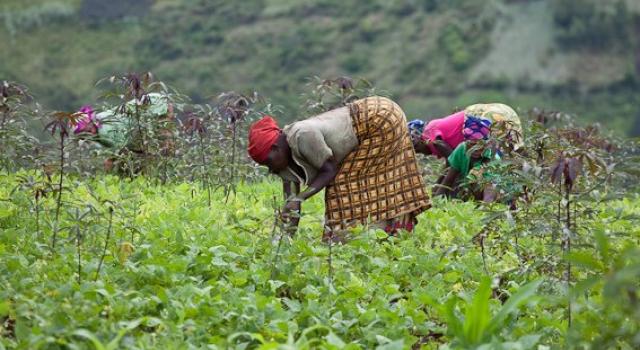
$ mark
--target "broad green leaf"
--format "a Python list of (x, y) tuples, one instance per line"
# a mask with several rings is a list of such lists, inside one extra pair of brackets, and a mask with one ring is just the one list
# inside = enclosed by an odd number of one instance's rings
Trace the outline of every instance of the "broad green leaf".
[(601, 281), (601, 276), (593, 276), (577, 282), (571, 289), (571, 294), (573, 298), (577, 298), (583, 294), (588, 292), (594, 286)]
[(532, 349), (540, 340), (542, 336), (539, 334), (528, 334), (530, 335), (521, 336), (523, 337), (519, 338), (517, 342), (521, 344), (523, 350), (524, 349)]
[(601, 271), (603, 268), (602, 264), (596, 259), (593, 254), (587, 252), (581, 251), (575, 251), (570, 253), (565, 256), (565, 260), (569, 262), (578, 266), (583, 267), (591, 271)]
[(447, 328), (449, 333), (454, 336), (459, 338), (464, 337), (462, 321), (458, 317), (455, 312), (456, 307), (457, 303), (460, 299), (457, 297), (453, 297), (448, 299), (444, 306), (444, 311), (447, 323)]
[(405, 348), (404, 344), (404, 340), (400, 339), (401, 340), (397, 340), (389, 342), (385, 344), (380, 345), (375, 348), (377, 350), (401, 350)]
[(234, 344), (236, 339), (247, 339), (255, 341), (257, 341), (261, 344), (264, 343), (264, 339), (262, 335), (257, 333), (243, 332), (237, 332), (230, 335), (227, 340), (228, 343)]
[(609, 265), (610, 252), (610, 248), (609, 239), (606, 235), (605, 231), (602, 229), (595, 229), (594, 236), (597, 248), (601, 258), (605, 265)]
[(344, 341), (334, 333), (333, 332), (329, 332), (329, 334), (325, 337), (328, 343), (337, 347), (341, 349), (342, 348), (346, 345)]
[(537, 289), (542, 282), (542, 280), (536, 280), (525, 285), (519, 288), (517, 292), (512, 295), (491, 320), (488, 332), (493, 334), (502, 328), (504, 322), (508, 316), (510, 314), (514, 312), (523, 304), (529, 301), (534, 295)]
[(142, 324), (145, 319), (141, 319), (143, 318), (128, 322), (124, 322), (125, 325), (126, 326), (119, 330), (117, 335), (107, 344), (106, 349), (107, 350), (114, 350), (118, 349), (119, 343), (126, 333), (136, 328), (141, 324)]
[(93, 333), (85, 329), (79, 329), (75, 331), (72, 334), (80, 338), (82, 338), (91, 342), (96, 350), (106, 350), (105, 346), (102, 343)]
[(491, 294), (491, 280), (488, 278), (484, 278), (481, 282), (479, 287), (475, 294), (471, 304), (467, 304), (463, 329), (463, 332), (465, 336), (465, 341), (471, 344), (479, 344), (486, 336), (485, 331), (488, 325), (491, 316), (489, 308), (489, 298)]
[(2, 301), (4, 302), (0, 302), (0, 317), (3, 317), (9, 314), (10, 309), (11, 305), (9, 301)]

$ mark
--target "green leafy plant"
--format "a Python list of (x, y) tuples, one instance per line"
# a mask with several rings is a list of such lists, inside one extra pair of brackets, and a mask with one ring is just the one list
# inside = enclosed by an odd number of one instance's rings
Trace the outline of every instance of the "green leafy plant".
[(106, 256), (109, 245), (113, 227), (113, 219), (114, 211), (112, 203), (108, 202), (110, 204), (108, 207), (109, 214), (107, 231), (106, 231), (104, 247), (99, 261), (94, 280), (97, 281), (100, 274), (100, 271), (104, 262), (105, 256)]
[[(125, 145), (120, 149), (109, 149), (107, 153), (114, 159), (120, 172), (132, 177), (140, 173), (158, 177), (162, 182), (168, 181), (170, 166), (175, 159), (175, 139), (178, 122), (177, 113), (181, 111), (185, 97), (161, 81), (156, 81), (154, 75), (150, 72), (130, 73), (120, 76), (112, 76), (101, 80), (98, 84), (110, 83), (113, 88), (102, 96), (110, 103), (116, 104), (110, 108), (116, 115), (117, 122), (127, 125)], [(160, 96), (156, 99), (167, 104), (167, 111), (165, 115), (157, 116), (153, 110), (152, 93)]]
[[(457, 297), (450, 298), (444, 307), (449, 332), (454, 337), (453, 346), (463, 348), (476, 347), (488, 342), (494, 337), (499, 337), (511, 314), (515, 313), (520, 307), (531, 300), (542, 281), (535, 281), (521, 287), (493, 314), (490, 309), (491, 283), (490, 278), (484, 278), (481, 283), (472, 300), (465, 301)], [(464, 309), (464, 316), (458, 315), (456, 311), (460, 309)]]
[[(501, 179), (492, 183), (479, 176), (467, 185), (494, 185), (505, 200), (487, 204), (434, 197), (431, 208), (420, 215), (415, 231), (392, 237), (370, 227), (353, 227), (349, 242), (322, 242), (324, 208), (321, 195), (308, 199), (295, 236), (279, 218), (281, 186), (260, 173), (244, 153), (248, 122), (278, 108), (259, 96), (228, 93), (210, 105), (180, 105), (187, 114), (176, 119), (174, 152), (164, 153), (156, 133), (164, 127), (145, 116), (145, 92), (170, 90), (157, 82), (145, 83), (143, 78), (128, 77), (113, 84), (125, 97), (113, 96), (113, 109), (133, 99), (140, 103), (122, 114), (131, 121), (132, 133), (144, 132), (148, 154), (144, 156), (144, 171), (115, 176), (77, 162), (91, 163), (106, 153), (102, 148), (79, 157), (81, 142), (69, 134), (75, 113), (54, 113), (47, 129), (54, 135), (54, 163), (31, 163), (29, 169), (0, 171), (0, 306), (0, 343), (3, 348), (132, 348), (349, 349), (553, 348), (637, 348), (638, 318), (638, 231), (640, 199), (637, 194), (638, 143), (615, 139), (592, 127), (579, 127), (563, 113), (535, 113), (524, 123), (525, 152), (511, 150), (506, 144), (504, 161), (487, 167)], [(332, 81), (313, 113), (347, 103), (359, 93)], [(425, 163), (426, 179), (438, 176), (435, 161)], [(51, 230), (40, 222), (53, 222)]]
[(50, 193), (54, 191), (53, 187), (50, 181), (47, 181), (45, 176), (31, 175), (26, 175), (22, 174), (17, 176), (18, 182), (12, 192), (19, 191), (27, 191), (29, 198), (30, 203), (31, 202), (35, 213), (36, 235), (38, 238), (42, 238), (41, 225), (41, 210), (42, 212), (41, 204), (42, 200)]

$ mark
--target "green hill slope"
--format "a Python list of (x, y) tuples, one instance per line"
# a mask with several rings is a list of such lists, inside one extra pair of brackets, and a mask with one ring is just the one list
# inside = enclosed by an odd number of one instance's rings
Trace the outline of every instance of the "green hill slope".
[(0, 78), (20, 81), (28, 85), (48, 108), (71, 109), (96, 100), (100, 91), (93, 84), (102, 77), (131, 70), (152, 70), (157, 77), (199, 101), (226, 90), (257, 90), (283, 106), (282, 120), (294, 120), (303, 114), (299, 107), (308, 77), (346, 75), (364, 77), (399, 101), (411, 117), (434, 118), (470, 103), (481, 101), (502, 101), (524, 109), (536, 106), (579, 114), (585, 121), (601, 121), (613, 129), (628, 133), (640, 133), (640, 106), (635, 100), (639, 90), (640, 52), (640, 9), (636, 1), (602, 1), (536, 0), (528, 1), (500, 0), (485, 2), (466, 0), (443, 1), (439, 0), (396, 2), (342, 0), (299, 1), (267, 0), (235, 2), (227, 0), (205, 1), (167, 0), (130, 2), (121, 0), (106, 3), (96, 0), (5, 0), (0, 8)]

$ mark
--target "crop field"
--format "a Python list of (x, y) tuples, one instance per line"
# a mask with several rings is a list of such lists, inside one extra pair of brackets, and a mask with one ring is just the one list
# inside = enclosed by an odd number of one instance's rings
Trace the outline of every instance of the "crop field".
[[(575, 126), (569, 115), (522, 110), (527, 153), (507, 158), (491, 170), (519, 193), (514, 205), (432, 197), (430, 209), (419, 215), (416, 230), (391, 236), (365, 225), (352, 228), (344, 243), (322, 241), (324, 199), (322, 193), (303, 203), (301, 223), (295, 235), (290, 235), (277, 215), (283, 204), (282, 184), (255, 166), (246, 155), (247, 123), (276, 108), (257, 95), (221, 94), (212, 105), (198, 105), (149, 76), (134, 74), (105, 80), (112, 92), (102, 103), (111, 108), (156, 91), (172, 101), (180, 115), (169, 154), (166, 143), (159, 143), (158, 120), (136, 113), (127, 114), (146, 141), (146, 156), (106, 150), (70, 132), (77, 118), (73, 112), (42, 112), (28, 97), (26, 88), (14, 83), (3, 82), (0, 170), (0, 349), (552, 349), (637, 349), (640, 345), (640, 197), (638, 191), (639, 147), (633, 140), (619, 139), (597, 128)], [(313, 114), (347, 102), (356, 94), (364, 97), (371, 91), (366, 82), (344, 79), (319, 81), (302, 108)], [(429, 189), (442, 170), (440, 161), (419, 159)], [(43, 138), (32, 137), (28, 125), (46, 125)], [(119, 167), (105, 170), (105, 158)]]
[[(318, 199), (307, 205), (298, 235), (284, 238), (273, 228), (272, 201), (280, 189), (272, 182), (243, 185), (228, 201), (217, 191), (208, 208), (206, 195), (187, 184), (156, 186), (141, 178), (127, 183), (108, 176), (86, 181), (74, 180), (73, 201), (82, 203), (80, 212), (70, 212), (62, 226), (72, 234), (63, 238), (54, 257), (38, 229), (27, 197), (9, 193), (27, 173), (2, 176), (2, 198), (12, 198), (12, 202), (0, 202), (0, 224), (3, 230), (0, 246), (4, 325), (2, 341), (6, 348), (195, 348), (208, 344), (210, 348), (367, 348), (400, 349), (410, 347), (436, 348), (445, 343), (464, 348), (486, 343), (485, 348), (535, 348), (536, 344), (563, 343), (567, 336), (588, 341), (627, 330), (631, 337), (639, 325), (622, 318), (627, 305), (620, 300), (636, 293), (639, 268), (637, 242), (640, 231), (635, 220), (640, 198), (615, 201), (599, 208), (583, 225), (589, 225), (593, 241), (598, 243), (595, 255), (579, 248), (568, 260), (574, 262), (572, 300), (574, 304), (572, 328), (568, 328), (561, 253), (550, 238), (524, 235), (516, 241), (513, 227), (506, 220), (486, 243), (484, 261), (480, 245), (473, 242), (488, 214), (479, 214), (473, 203), (438, 202), (435, 208), (422, 215), (416, 232), (387, 239), (382, 231), (356, 230), (349, 245), (320, 244), (322, 204)], [(74, 216), (88, 214), (83, 220), (75, 221)], [(41, 205), (54, 205), (48, 198)]]

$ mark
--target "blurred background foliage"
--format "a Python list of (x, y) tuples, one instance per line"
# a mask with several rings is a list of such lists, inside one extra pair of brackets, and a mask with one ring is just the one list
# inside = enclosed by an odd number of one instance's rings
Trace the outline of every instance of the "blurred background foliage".
[(600, 122), (622, 135), (640, 135), (640, 104), (636, 101), (640, 88), (640, 1), (636, 0), (409, 0), (405, 1), (305, 0), (262, 0), (242, 1), (220, 0), (110, 0), (3, 0), (0, 6), (0, 79), (23, 82), (47, 109), (74, 110), (87, 103), (95, 103), (99, 96), (94, 84), (102, 77), (125, 71), (151, 71), (199, 103), (208, 101), (222, 91), (261, 92), (282, 108), (281, 121), (292, 121), (302, 116), (303, 92), (311, 77), (347, 75), (369, 79), (380, 90), (398, 101), (410, 117), (435, 118), (472, 103), (500, 101), (525, 110), (536, 106), (572, 113), (585, 122)]

